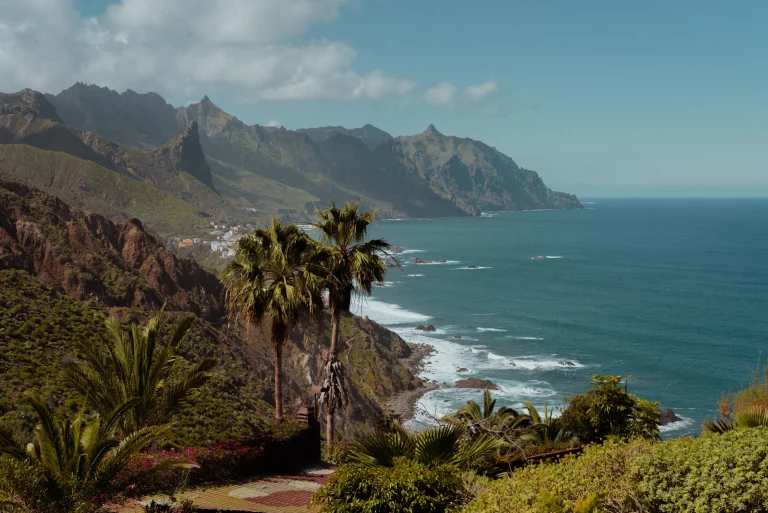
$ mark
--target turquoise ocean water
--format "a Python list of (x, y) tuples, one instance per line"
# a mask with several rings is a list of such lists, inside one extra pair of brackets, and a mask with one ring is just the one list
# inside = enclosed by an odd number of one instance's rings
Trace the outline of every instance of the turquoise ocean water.
[[(467, 376), (490, 379), (503, 388), (496, 394), (500, 403), (519, 407), (525, 399), (540, 405), (560, 406), (564, 397), (587, 390), (592, 373), (630, 375), (629, 391), (673, 409), (686, 420), (664, 428), (664, 435), (699, 434), (701, 421), (713, 418), (721, 394), (749, 382), (762, 351), (768, 350), (768, 199), (594, 199), (581, 211), (489, 212), (478, 218), (381, 221), (372, 233), (406, 249), (402, 269), (390, 269), (385, 286), (375, 290), (373, 297), (355, 309), (401, 334), (406, 340), (431, 343), (437, 349), (423, 375), (444, 385), (424, 397), (420, 404), (438, 417), (481, 395), (475, 391), (450, 388), (453, 381)], [(438, 330), (430, 335), (413, 329), (419, 324), (433, 324)], [(415, 255), (425, 260), (444, 259), (446, 264), (413, 264)], [(544, 260), (531, 260), (538, 255), (549, 256)]]

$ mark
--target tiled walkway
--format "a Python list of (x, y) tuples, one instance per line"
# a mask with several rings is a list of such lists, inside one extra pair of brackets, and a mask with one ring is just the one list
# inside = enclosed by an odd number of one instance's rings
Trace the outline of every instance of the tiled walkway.
[[(308, 508), (313, 494), (320, 486), (328, 481), (333, 470), (317, 467), (303, 470), (295, 474), (272, 476), (240, 484), (214, 487), (190, 489), (178, 495), (176, 500), (189, 499), (200, 509), (213, 510), (270, 513), (306, 513), (313, 510)], [(142, 506), (153, 500), (157, 502), (167, 502), (167, 496), (150, 496), (121, 508), (122, 513), (137, 513), (142, 511)]]

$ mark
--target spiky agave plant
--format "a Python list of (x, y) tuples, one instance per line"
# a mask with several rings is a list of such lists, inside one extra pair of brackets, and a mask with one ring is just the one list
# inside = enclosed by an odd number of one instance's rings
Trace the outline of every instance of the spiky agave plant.
[(405, 429), (397, 420), (390, 431), (377, 432), (362, 438), (355, 442), (350, 452), (348, 461), (371, 466), (392, 467), (396, 458), (406, 458), (415, 463), (426, 465), (436, 465), (443, 464), (452, 465), (465, 470), (475, 470), (482, 469), (489, 458), (497, 453), (506, 444), (503, 440), (487, 435), (468, 437), (463, 426), (456, 424), (444, 424), (416, 432)]

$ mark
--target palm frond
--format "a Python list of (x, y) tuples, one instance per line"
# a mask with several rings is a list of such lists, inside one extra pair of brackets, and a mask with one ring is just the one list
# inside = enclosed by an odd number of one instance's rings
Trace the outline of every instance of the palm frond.
[(733, 422), (738, 428), (768, 427), (768, 409), (759, 406), (755, 406), (743, 410), (737, 411), (733, 416)]
[(709, 421), (705, 421), (702, 426), (704, 431), (711, 433), (721, 434), (732, 430), (736, 428), (736, 427), (731, 421), (719, 419), (711, 422)]
[(465, 431), (461, 426), (453, 424), (444, 424), (437, 427), (423, 430), (416, 435), (415, 442), (415, 452), (414, 459), (418, 462), (424, 464), (436, 464), (453, 462), (455, 458), (459, 455), (458, 445)]

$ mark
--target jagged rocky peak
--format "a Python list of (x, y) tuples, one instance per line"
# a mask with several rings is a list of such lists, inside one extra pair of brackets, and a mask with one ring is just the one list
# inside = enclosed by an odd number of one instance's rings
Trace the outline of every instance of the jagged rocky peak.
[(438, 131), (434, 125), (435, 124), (430, 124), (424, 132), (423, 131), (424, 135), (443, 135)]
[(32, 114), (35, 116), (57, 122), (62, 123), (61, 119), (58, 115), (54, 106), (47, 100), (43, 94), (37, 91), (27, 88), (17, 93), (11, 94), (6, 94), (0, 93), (0, 115), (7, 114), (18, 114), (23, 115)]
[(213, 112), (217, 112), (221, 110), (217, 105), (213, 103), (211, 99), (205, 94), (199, 104), (202, 111), (206, 114)]
[(170, 170), (188, 173), (212, 188), (214, 188), (211, 173), (200, 142), (198, 126), (197, 121), (192, 120), (188, 124), (184, 132), (162, 147), (154, 152), (163, 167)]

